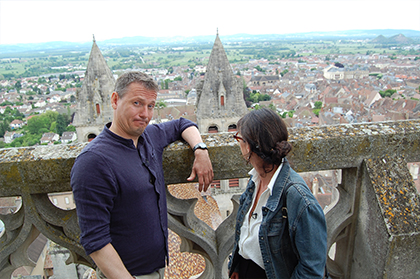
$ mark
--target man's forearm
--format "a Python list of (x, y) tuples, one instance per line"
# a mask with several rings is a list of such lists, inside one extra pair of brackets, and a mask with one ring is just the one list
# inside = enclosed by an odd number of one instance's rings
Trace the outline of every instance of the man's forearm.
[(202, 139), (200, 134), (198, 130), (195, 126), (191, 126), (187, 128), (182, 132), (182, 138), (193, 148), (197, 143), (202, 142)]
[(133, 277), (126, 268), (117, 252), (112, 245), (109, 243), (101, 249), (90, 254), (91, 257), (94, 261), (98, 267), (104, 274), (108, 279), (132, 279)]
[[(210, 185), (213, 179), (213, 171), (211, 162), (209, 157), (208, 150), (204, 149), (198, 149), (194, 152), (195, 158), (191, 175), (186, 179), (189, 181), (193, 181), (197, 176), (199, 184), (199, 191), (206, 191)], [(195, 126), (191, 126), (186, 129), (182, 132), (182, 137), (192, 148), (198, 143), (202, 142), (201, 136), (198, 130)]]

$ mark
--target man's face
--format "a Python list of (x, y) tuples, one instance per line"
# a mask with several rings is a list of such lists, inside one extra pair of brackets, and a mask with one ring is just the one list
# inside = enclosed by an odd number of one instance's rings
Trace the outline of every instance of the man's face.
[(141, 135), (153, 116), (153, 113), (157, 96), (157, 92), (145, 89), (143, 85), (134, 81), (127, 87), (127, 91), (122, 98), (115, 92), (112, 94), (111, 99), (112, 106), (114, 110), (114, 117), (111, 130), (122, 137), (132, 139), (136, 142), (139, 136)]

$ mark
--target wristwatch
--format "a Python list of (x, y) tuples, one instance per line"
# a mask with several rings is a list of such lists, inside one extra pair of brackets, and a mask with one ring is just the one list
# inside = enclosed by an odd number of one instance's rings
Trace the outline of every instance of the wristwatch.
[(193, 150), (194, 153), (197, 149), (208, 149), (206, 144), (202, 142), (201, 142), (197, 144), (193, 147), (192, 151)]

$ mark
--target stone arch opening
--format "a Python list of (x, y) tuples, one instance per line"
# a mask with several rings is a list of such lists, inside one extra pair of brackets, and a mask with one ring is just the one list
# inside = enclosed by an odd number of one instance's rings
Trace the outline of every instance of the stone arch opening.
[(232, 132), (237, 131), (237, 125), (236, 124), (232, 124), (228, 126), (228, 132)]
[(208, 131), (208, 133), (218, 133), (218, 127), (214, 125), (215, 126), (209, 126)]
[(91, 134), (88, 134), (87, 139), (88, 137), (88, 142), (91, 142), (97, 135), (93, 133), (89, 133)]

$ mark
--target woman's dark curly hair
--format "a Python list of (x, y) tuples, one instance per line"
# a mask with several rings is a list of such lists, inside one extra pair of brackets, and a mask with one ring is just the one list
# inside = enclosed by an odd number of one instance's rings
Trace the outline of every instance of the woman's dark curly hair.
[(282, 163), (283, 159), (291, 150), (292, 146), (288, 141), (288, 131), (286, 125), (279, 115), (270, 109), (263, 108), (261, 109), (253, 110), (241, 118), (238, 122), (238, 129), (244, 141), (249, 143), (251, 151), (263, 159), (265, 163), (264, 168), (266, 172), (270, 172), (274, 167), (274, 165), (279, 165)]

